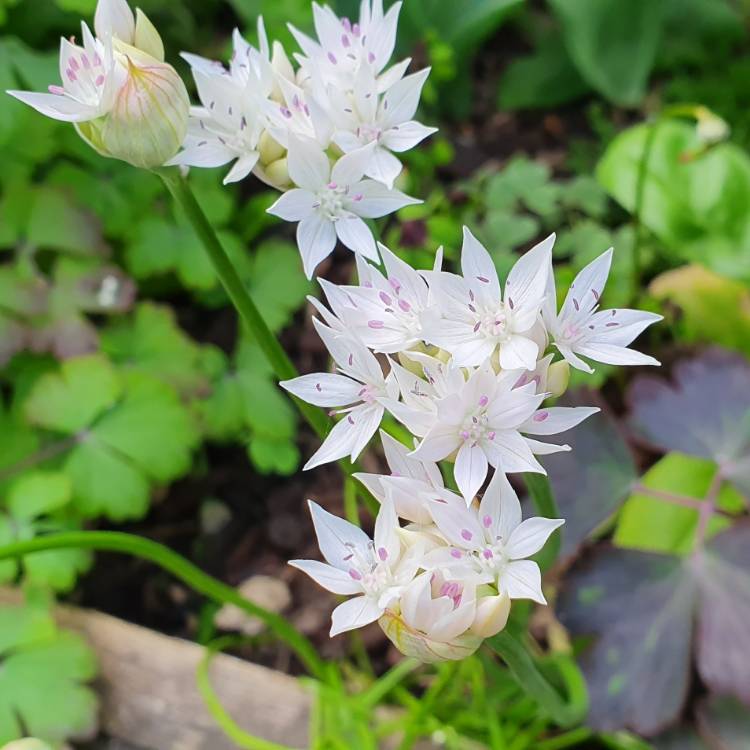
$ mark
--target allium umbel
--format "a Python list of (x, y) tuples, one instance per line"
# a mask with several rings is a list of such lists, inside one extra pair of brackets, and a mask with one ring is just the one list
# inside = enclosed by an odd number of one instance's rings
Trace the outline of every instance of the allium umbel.
[(12, 91), (8, 93), (53, 119), (74, 123), (81, 137), (102, 155), (123, 160), (137, 167), (154, 168), (161, 166), (178, 151), (185, 138), (189, 112), (189, 99), (184, 84), (174, 69), (164, 61), (164, 49), (158, 33), (145, 15), (139, 9), (135, 17), (125, 0), (99, 0), (95, 19), (96, 38), (82, 21), (82, 44), (61, 39), (60, 64), (62, 85), (50, 84), (48, 93)]
[[(634, 337), (661, 316), (633, 310), (598, 310), (610, 263), (611, 250), (582, 270), (572, 285), (561, 313), (557, 316), (551, 257), (554, 235), (521, 257), (502, 285), (489, 252), (465, 229), (460, 276), (442, 270), (442, 254), (438, 252), (433, 270), (417, 271), (381, 245), (383, 272), (358, 257), (359, 284), (339, 286), (320, 280), (330, 309), (314, 300), (323, 321), (314, 322), (339, 372), (306, 375), (281, 385), (307, 402), (336, 407), (340, 418), (306, 468), (349, 455), (354, 461), (388, 413), (411, 433), (413, 443), (408, 446), (381, 432), (383, 447), (391, 474), (356, 474), (381, 506), (374, 543), (348, 523), (332, 536), (320, 523), (322, 509), (312, 506), (323, 555), (331, 562), (330, 538), (336, 537), (349, 551), (338, 562), (337, 582), (313, 560), (292, 562), (324, 586), (339, 593), (365, 592), (336, 609), (332, 634), (376, 621), (400, 651), (425, 661), (465, 658), (505, 626), (514, 599), (546, 603), (539, 566), (532, 558), (563, 523), (563, 519), (522, 518), (520, 502), (506, 475), (529, 472), (547, 473), (537, 457), (570, 449), (548, 439), (573, 428), (599, 410), (595, 408), (551, 406), (544, 403), (567, 389), (570, 365), (591, 371), (580, 356), (615, 364), (659, 364), (652, 358), (628, 348)], [(445, 487), (437, 461), (451, 463), (458, 494)], [(399, 545), (384, 547), (384, 527)]]

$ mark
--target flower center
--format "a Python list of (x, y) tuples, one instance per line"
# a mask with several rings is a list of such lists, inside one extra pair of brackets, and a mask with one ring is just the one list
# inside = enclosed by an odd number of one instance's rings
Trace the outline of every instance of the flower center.
[(346, 215), (345, 203), (348, 193), (348, 187), (340, 186), (336, 182), (331, 182), (318, 193), (318, 204), (316, 207), (329, 221), (334, 221)]
[(350, 565), (348, 572), (351, 578), (359, 583), (368, 595), (377, 596), (394, 583), (393, 576), (391, 572), (388, 552), (383, 546), (376, 550), (374, 542), (370, 541), (366, 548), (356, 547), (349, 542), (345, 545), (349, 551), (348, 555), (343, 559)]
[(495, 433), (490, 426), (487, 411), (489, 400), (488, 396), (482, 395), (479, 400), (478, 405), (475, 411), (467, 416), (460, 429), (459, 436), (464, 442), (474, 445), (485, 439), (492, 441), (495, 437)]

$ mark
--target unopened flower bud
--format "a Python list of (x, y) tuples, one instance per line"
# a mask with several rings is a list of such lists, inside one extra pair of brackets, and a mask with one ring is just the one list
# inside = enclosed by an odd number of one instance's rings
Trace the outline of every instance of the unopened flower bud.
[(564, 394), (568, 387), (570, 379), (570, 366), (566, 360), (560, 360), (550, 365), (547, 374), (547, 391), (554, 397), (558, 397)]
[(287, 158), (283, 157), (267, 165), (259, 175), (262, 179), (264, 178), (270, 185), (279, 189), (285, 189), (291, 187), (291, 181), (289, 176)]
[(475, 618), (470, 631), (473, 634), (482, 638), (488, 638), (495, 635), (505, 628), (510, 613), (511, 601), (507, 594), (497, 594), (499, 595), (481, 597), (477, 603)]
[(163, 62), (165, 58), (165, 52), (163, 43), (160, 35), (150, 20), (139, 7), (136, 11), (136, 21), (134, 37), (132, 46), (145, 52), (158, 60)]
[(394, 645), (404, 654), (426, 662), (463, 659), (475, 652), (484, 638), (468, 632), (475, 618), (476, 608), (474, 586), (464, 582), (447, 578), (437, 572), (425, 572), (414, 579), (404, 591), (398, 605), (386, 610), (378, 623)]
[(186, 135), (189, 112), (189, 98), (182, 80), (171, 66), (135, 48), (117, 42), (117, 54), (121, 56), (125, 70), (124, 80), (117, 88), (111, 110), (102, 117), (87, 122), (75, 123), (79, 134), (94, 148), (103, 155), (123, 160), (137, 167), (152, 168), (161, 166), (178, 152)]
[(284, 157), (287, 152), (285, 148), (275, 140), (266, 129), (261, 134), (258, 142), (259, 162), (263, 165), (268, 165)]

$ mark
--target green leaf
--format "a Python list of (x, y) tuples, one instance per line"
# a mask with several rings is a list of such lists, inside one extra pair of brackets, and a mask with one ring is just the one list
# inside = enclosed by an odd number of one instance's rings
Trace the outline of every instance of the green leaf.
[(37, 382), (25, 405), (25, 415), (34, 424), (52, 430), (74, 435), (91, 424), (93, 420), (115, 404), (121, 394), (122, 386), (115, 369), (104, 357), (92, 355), (68, 360), (61, 365), (59, 372), (43, 375)]
[[(614, 543), (619, 547), (683, 555), (691, 553), (694, 549), (699, 521), (698, 510), (665, 501), (648, 494), (636, 492), (628, 498), (621, 512), (614, 537)], [(718, 467), (712, 462), (676, 453), (670, 453), (655, 464), (642, 478), (640, 484), (650, 490), (704, 500)], [(726, 484), (722, 489), (717, 503), (720, 508), (741, 511), (744, 505), (741, 496)], [(707, 529), (707, 537), (711, 537), (728, 527), (732, 523), (727, 518), (714, 516)]]
[(40, 516), (54, 511), (64, 506), (70, 502), (72, 495), (72, 487), (67, 476), (59, 472), (35, 471), (25, 474), (12, 484), (7, 496), (6, 504), (11, 515), (18, 521), (30, 521)]
[(720, 276), (697, 264), (691, 264), (661, 274), (652, 281), (649, 287), (650, 294), (661, 302), (667, 301), (679, 307), (680, 313), (674, 323), (680, 333), (679, 338), (688, 342), (714, 343), (750, 355), (750, 291), (746, 285)]
[(210, 388), (208, 374), (205, 370), (202, 348), (180, 329), (171, 308), (144, 302), (138, 306), (132, 318), (117, 320), (101, 333), (101, 349), (121, 366), (150, 374), (171, 384), (183, 395), (190, 396), (208, 392)]
[(75, 442), (60, 448), (65, 454), (63, 468), (73, 481), (74, 506), (88, 518), (102, 513), (114, 520), (142, 517), (148, 507), (150, 484), (171, 482), (189, 470), (192, 452), (198, 437), (192, 418), (170, 386), (144, 373), (134, 372), (118, 373), (104, 357), (98, 355), (66, 361), (58, 372), (42, 375), (31, 389), (25, 404), (25, 414), (34, 423), (52, 430), (77, 436)]
[(593, 88), (616, 104), (634, 107), (642, 100), (655, 59), (662, 33), (664, 3), (648, 0), (630, 0), (626, 4), (619, 0), (549, 0), (549, 4), (561, 22), (566, 47), (581, 75)]
[(69, 632), (57, 632), (50, 613), (31, 605), (20, 607), (0, 606), (0, 745), (18, 739), (29, 733), (55, 745), (73, 736), (90, 734), (95, 730), (97, 718), (97, 702), (93, 692), (85, 684), (95, 676), (96, 664), (92, 653), (80, 637)]
[(579, 73), (570, 58), (559, 35), (551, 34), (540, 40), (532, 54), (513, 59), (505, 70), (500, 82), (498, 102), (501, 109), (531, 109), (555, 107), (577, 99), (585, 95), (591, 89)]
[(294, 312), (304, 303), (306, 296), (312, 292), (312, 285), (304, 276), (297, 248), (292, 244), (278, 240), (264, 242), (251, 257), (247, 275), (249, 281), (250, 293), (268, 326), (275, 332), (281, 329), (289, 323)]
[(638, 176), (650, 127), (657, 127), (647, 165), (642, 204), (642, 221), (677, 257), (704, 264), (719, 274), (744, 280), (750, 280), (750, 215), (745, 208), (750, 202), (750, 158), (741, 148), (725, 142), (698, 156), (701, 147), (694, 127), (684, 122), (666, 121), (653, 126), (641, 125), (624, 131), (610, 145), (597, 167), (597, 177), (609, 194), (631, 213), (635, 210)]

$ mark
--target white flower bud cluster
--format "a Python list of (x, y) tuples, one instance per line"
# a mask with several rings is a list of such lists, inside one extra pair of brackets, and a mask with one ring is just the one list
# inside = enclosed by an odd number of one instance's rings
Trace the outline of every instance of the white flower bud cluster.
[(265, 182), (285, 192), (269, 211), (285, 220), (298, 223), (297, 239), (308, 278), (340, 240), (344, 246), (377, 262), (378, 257), (373, 236), (364, 220), (384, 216), (416, 201), (392, 187), (403, 167), (396, 154), (409, 150), (435, 131), (413, 120), (429, 69), (405, 76), (410, 59), (388, 67), (395, 44), (400, 3), (395, 4), (384, 14), (382, 0), (363, 0), (359, 21), (338, 18), (330, 8), (312, 3), (317, 40), (291, 28), (303, 54), (296, 54), (297, 70), (279, 42), (269, 43), (261, 17), (258, 24), (259, 49), (254, 48), (236, 30), (233, 40), (234, 51), (229, 66), (190, 54), (182, 55), (191, 65), (202, 106), (194, 107), (184, 150), (169, 163), (195, 167), (217, 167), (233, 163), (224, 183), (240, 181), (252, 173)]
[[(330, 309), (311, 298), (322, 318), (313, 322), (336, 364), (336, 372), (304, 375), (281, 385), (306, 402), (333, 409), (341, 417), (305, 468), (350, 456), (354, 461), (374, 435), (387, 411), (414, 436), (412, 449), (381, 434), (391, 475), (358, 475), (381, 505), (372, 542), (361, 530), (310, 503), (324, 562), (292, 561), (331, 592), (357, 595), (334, 610), (332, 635), (378, 620), (387, 636), (405, 653), (426, 660), (463, 658), (505, 625), (512, 600), (522, 598), (544, 603), (539, 567), (529, 558), (541, 549), (562, 519), (532, 518), (522, 521), (520, 504), (506, 474), (545, 471), (536, 456), (570, 449), (543, 440), (574, 427), (598, 409), (544, 406), (545, 400), (566, 390), (570, 367), (593, 372), (582, 357), (614, 365), (659, 364), (655, 359), (628, 348), (633, 339), (661, 316), (628, 309), (598, 310), (613, 254), (608, 250), (578, 273), (558, 313), (552, 265), (553, 235), (519, 258), (502, 286), (490, 254), (466, 228), (461, 257), (461, 275), (443, 271), (440, 250), (432, 270), (417, 271), (381, 245), (383, 272), (358, 257), (359, 285), (337, 286), (320, 279)], [(451, 462), (457, 494), (445, 488), (437, 461)], [(495, 472), (480, 499), (491, 466)]]
[(178, 151), (186, 135), (189, 112), (189, 97), (183, 82), (174, 69), (164, 61), (164, 49), (160, 36), (146, 15), (140, 9), (134, 15), (125, 0), (99, 0), (95, 17), (95, 37), (83, 21), (81, 45), (63, 38), (61, 42), (60, 63), (62, 85), (50, 85), (48, 93), (12, 91), (7, 92), (52, 119), (74, 123), (81, 137), (102, 155), (123, 160), (135, 166), (149, 169), (161, 166)]

